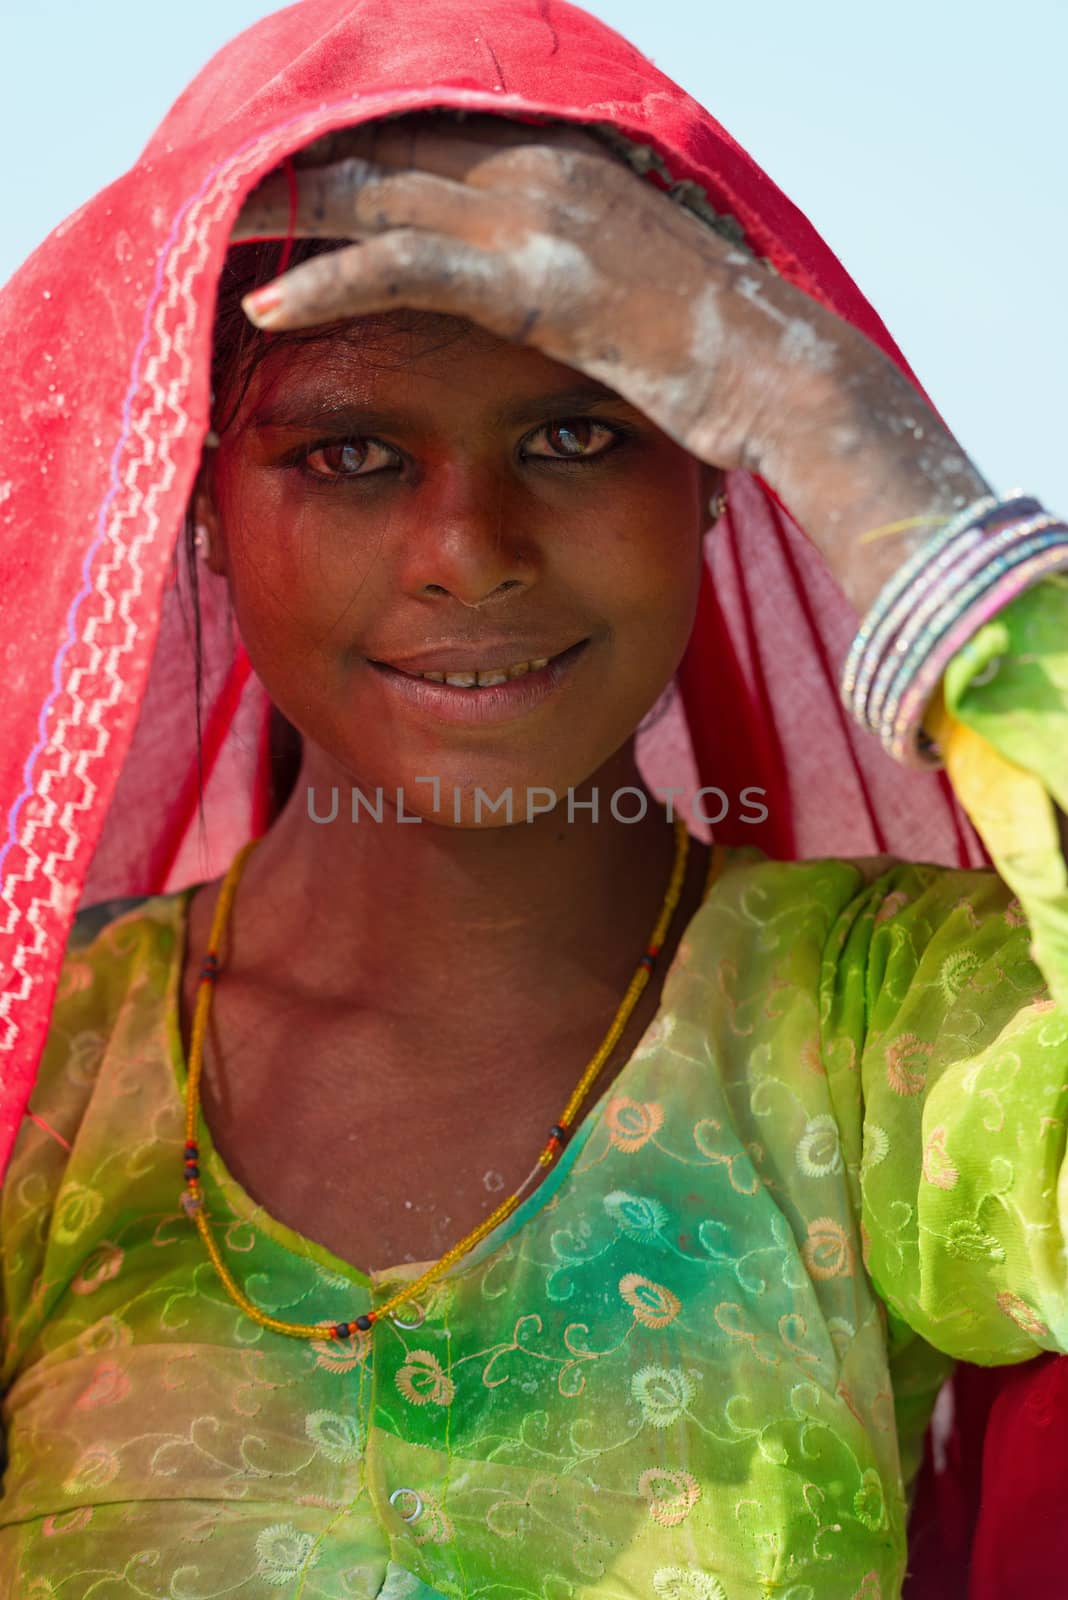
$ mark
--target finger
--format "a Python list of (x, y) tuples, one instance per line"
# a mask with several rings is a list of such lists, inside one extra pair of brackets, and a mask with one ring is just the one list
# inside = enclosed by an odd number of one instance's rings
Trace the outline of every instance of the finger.
[(274, 282), (246, 297), (242, 304), (254, 325), (271, 331), (299, 329), (401, 307), (435, 311), (471, 319), (506, 338), (519, 338), (535, 316), (535, 308), (523, 305), (521, 278), (505, 253), (492, 255), (455, 238), (399, 228), (361, 244), (325, 253), (295, 267)]
[(329, 167), (304, 170), (292, 174), (280, 169), (269, 174), (246, 199), (230, 233), (230, 244), (236, 244), (269, 239), (330, 237), (355, 239), (360, 236), (350, 212), (331, 233), (326, 220), (339, 208), (334, 194), (328, 194), (332, 175), (346, 174), (351, 188), (350, 200), (381, 170), (363, 160), (353, 157)]
[(272, 173), (248, 198), (231, 233), (231, 242), (290, 237), (364, 239), (392, 228), (409, 227), (457, 235), (466, 241), (489, 249), (510, 242), (522, 220), (508, 197), (493, 197), (458, 182), (419, 170), (393, 171), (358, 157), (352, 157), (327, 167), (301, 170), (297, 175), (295, 207), (288, 174)]

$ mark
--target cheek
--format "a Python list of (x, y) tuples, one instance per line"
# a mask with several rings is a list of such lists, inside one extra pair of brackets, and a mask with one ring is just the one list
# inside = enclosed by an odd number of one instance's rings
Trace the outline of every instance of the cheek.
[(235, 471), (218, 497), (226, 534), (228, 577), (237, 622), (248, 645), (259, 638), (307, 640), (308, 636), (323, 636), (343, 611), (349, 624), (357, 623), (360, 607), (375, 604), (376, 540), (354, 534), (351, 517), (343, 518), (304, 493), (297, 492), (283, 474)]
[(630, 498), (627, 517), (597, 553), (603, 591), (611, 596), (612, 610), (619, 618), (645, 633), (657, 656), (676, 650), (689, 636), (696, 608), (703, 558), (703, 535), (693, 494), (677, 489), (670, 493), (651, 491)]

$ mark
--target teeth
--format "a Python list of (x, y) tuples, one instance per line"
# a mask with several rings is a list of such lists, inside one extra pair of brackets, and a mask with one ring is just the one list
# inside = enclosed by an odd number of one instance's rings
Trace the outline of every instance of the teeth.
[(502, 684), (521, 677), (532, 671), (540, 670), (546, 666), (551, 658), (537, 658), (532, 660), (516, 664), (505, 669), (494, 669), (474, 672), (468, 671), (445, 674), (435, 671), (429, 671), (417, 675), (426, 680), (467, 688)]

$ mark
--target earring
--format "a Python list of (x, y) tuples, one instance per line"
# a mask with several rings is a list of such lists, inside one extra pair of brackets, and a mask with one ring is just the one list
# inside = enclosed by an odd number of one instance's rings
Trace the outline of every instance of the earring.
[(209, 529), (205, 523), (197, 523), (194, 530), (193, 545), (204, 562), (210, 561), (211, 549), (211, 541)]
[(727, 510), (727, 496), (725, 492), (721, 492), (710, 501), (709, 508), (713, 524), (719, 521)]

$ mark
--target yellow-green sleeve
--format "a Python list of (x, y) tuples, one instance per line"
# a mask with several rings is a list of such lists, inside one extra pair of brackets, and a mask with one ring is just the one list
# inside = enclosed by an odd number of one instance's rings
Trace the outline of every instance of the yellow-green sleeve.
[(1055, 1004), (1030, 953), (1030, 935), (1020, 903), (992, 870), (953, 871), (931, 865), (899, 865), (884, 874), (838, 918), (827, 947), (822, 976), (824, 1055), (841, 1122), (858, 1153), (858, 1191), (865, 1265), (891, 1316), (891, 1344), (913, 1333), (951, 1357), (989, 1365), (1024, 1360), (1043, 1349), (1068, 1350), (1068, 1316), (1064, 1238), (1068, 1177), (1063, 1177), (1068, 1093), (1068, 1010)]
[(1053, 802), (1068, 810), (1068, 579), (1057, 576), (1022, 595), (976, 635), (951, 663), (927, 724), (941, 745), (951, 781), (998, 869), (963, 873), (927, 865), (895, 865), (840, 916), (828, 944), (822, 978), (825, 1055), (843, 1121), (855, 1120), (859, 1199), (868, 1271), (890, 1314), (891, 1341), (917, 1335), (949, 1356), (985, 1364), (1016, 1363), (1044, 1350), (1068, 1351), (1068, 1167), (1064, 1161), (1068, 1115), (1068, 879)]
[(1068, 575), (1055, 575), (1023, 594), (974, 636), (948, 665), (941, 695), (927, 721), (943, 748), (948, 774), (1002, 878), (1014, 890), (1025, 910), (1037, 961), (1053, 994), (1062, 1005), (1068, 1003), (1068, 871), (1054, 805), (1068, 813)]

